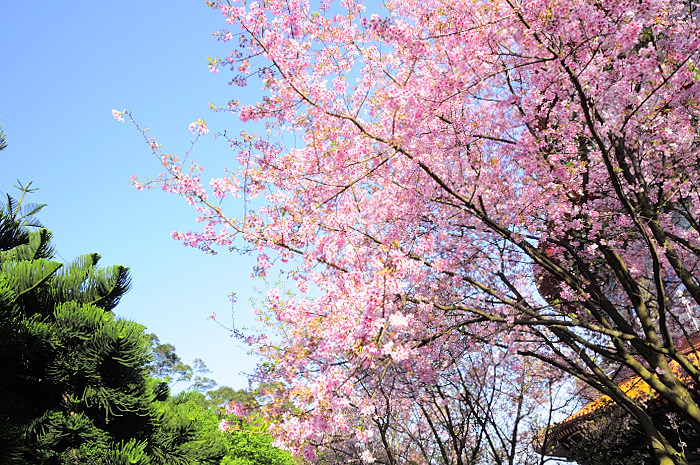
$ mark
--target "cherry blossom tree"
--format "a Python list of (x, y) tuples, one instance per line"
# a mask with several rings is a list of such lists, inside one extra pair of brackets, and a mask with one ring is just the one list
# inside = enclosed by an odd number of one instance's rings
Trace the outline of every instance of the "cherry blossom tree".
[[(556, 378), (531, 361), (523, 363), (493, 345), (483, 345), (480, 352), (473, 347), (461, 354), (459, 363), (453, 361), (448, 368), (427, 381), (389, 364), (384, 365), (382, 377), (366, 376), (355, 381), (354, 392), (344, 399), (345, 409), (329, 418), (317, 417), (313, 420), (327, 432), (334, 427), (333, 435), (305, 437), (307, 458), (313, 458), (317, 463), (331, 465), (349, 463), (472, 465), (503, 464), (543, 464), (547, 460), (536, 452), (542, 440), (541, 433), (551, 422), (555, 401), (553, 393), (558, 386)], [(279, 424), (274, 427), (281, 436), (305, 436), (304, 427), (295, 420), (305, 416), (303, 412), (282, 406), (276, 416), (287, 419), (282, 430)], [(233, 403), (228, 410), (243, 418), (254, 416), (260, 409)], [(263, 405), (270, 394), (284, 398), (286, 386), (280, 385), (276, 389), (262, 389)], [(272, 411), (264, 404), (263, 411), (269, 415)], [(369, 396), (371, 403), (365, 401)]]
[[(273, 430), (295, 452), (313, 456), (315, 448), (354, 432), (358, 445), (365, 440), (357, 412), (368, 422), (379, 422), (389, 404), (398, 416), (410, 416), (427, 404), (416, 396), (439, 396), (438, 385), (463, 371), (484, 340), (515, 357), (527, 356), (572, 376), (618, 403), (643, 430), (659, 464), (686, 463), (685, 447), (663, 433), (648, 412), (651, 397), (666, 403), (699, 432), (700, 410), (695, 392), (700, 378), (693, 346), (700, 303), (698, 272), (700, 241), (698, 174), (700, 166), (699, 14), (696, 0), (386, 0), (372, 12), (358, 0), (310, 4), (306, 0), (210, 1), (230, 26), (218, 32), (218, 39), (233, 44), (229, 55), (209, 62), (211, 71), (231, 69), (233, 84), (262, 86), (266, 96), (253, 105), (231, 101), (220, 108), (261, 131), (228, 136), (237, 164), (207, 186), (200, 179), (198, 166), (164, 153), (156, 141), (148, 142), (166, 169), (162, 175), (137, 187), (157, 185), (182, 196), (197, 209), (202, 231), (174, 234), (177, 239), (203, 250), (245, 244), (258, 253), (257, 273), (264, 274), (277, 262), (284, 263), (295, 292), (269, 291), (265, 309), (279, 324), (277, 337), (261, 335), (251, 343), (267, 361), (256, 375), (272, 387), (265, 399), (281, 415)], [(618, 387), (620, 371), (636, 375), (650, 386), (650, 398), (633, 398)], [(200, 137), (209, 130), (201, 119), (189, 128)], [(226, 198), (238, 198), (244, 207), (231, 208)]]

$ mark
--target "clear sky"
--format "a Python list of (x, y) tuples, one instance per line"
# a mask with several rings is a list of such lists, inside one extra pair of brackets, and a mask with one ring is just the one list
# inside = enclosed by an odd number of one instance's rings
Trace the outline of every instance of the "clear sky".
[[(99, 252), (104, 265), (122, 264), (131, 267), (133, 288), (116, 309), (116, 314), (144, 324), (164, 342), (173, 343), (185, 363), (199, 356), (206, 362), (219, 384), (240, 388), (247, 384), (240, 371), (251, 371), (256, 361), (246, 356), (245, 348), (207, 316), (215, 312), (223, 323), (240, 327), (253, 325), (249, 300), (265, 283), (250, 277), (251, 259), (224, 251), (213, 257), (185, 247), (170, 238), (172, 230), (197, 229), (193, 211), (182, 199), (156, 190), (138, 192), (131, 187), (130, 175), (155, 176), (161, 171), (141, 136), (131, 125), (115, 122), (110, 110), (130, 109), (140, 124), (149, 127), (168, 153), (183, 154), (193, 137), (187, 130), (188, 124), (203, 116), (212, 131), (192, 156), (215, 173), (232, 155), (226, 144), (211, 137), (218, 130), (238, 131), (237, 121), (229, 115), (215, 114), (208, 109), (210, 101), (220, 104), (239, 96), (240, 88), (227, 85), (227, 73), (211, 74), (207, 68), (207, 56), (223, 56), (227, 49), (210, 34), (227, 25), (219, 13), (207, 7), (204, 0), (124, 0), (109, 2), (78, 0), (63, 2), (43, 0), (24, 2), (6, 0), (0, 3), (0, 116), (9, 147), (0, 153), (0, 192), (13, 194), (16, 179), (42, 188), (30, 200), (48, 205), (38, 218), (54, 233), (54, 245), (66, 261), (84, 253)], [(236, 291), (239, 300), (233, 308), (227, 296)]]

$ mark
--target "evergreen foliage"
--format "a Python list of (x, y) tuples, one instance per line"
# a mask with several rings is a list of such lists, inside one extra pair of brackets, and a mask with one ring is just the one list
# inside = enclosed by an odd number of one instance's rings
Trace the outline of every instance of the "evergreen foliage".
[[(156, 334), (148, 334), (154, 359), (147, 367), (150, 374), (168, 388), (181, 382), (190, 383), (182, 392), (163, 403), (162, 412), (167, 419), (164, 423), (170, 430), (171, 434), (189, 437), (192, 444), (199, 444), (201, 450), (225, 448), (226, 454), (221, 460), (221, 465), (294, 465), (298, 463), (291, 454), (273, 446), (272, 438), (262, 417), (249, 422), (226, 412), (226, 406), (232, 403), (239, 404), (254, 411), (256, 403), (255, 394), (244, 390), (236, 390), (228, 386), (217, 386), (214, 380), (205, 376), (209, 371), (201, 359), (195, 359), (191, 366), (182, 362), (173, 345), (169, 343), (161, 343)], [(221, 424), (225, 433), (218, 430)], [(166, 461), (162, 463), (176, 463)]]
[(170, 397), (159, 405), (159, 415), (161, 427), (157, 433), (152, 437), (153, 465), (219, 464), (227, 449), (226, 438), (218, 429), (218, 416), (214, 411), (203, 408), (200, 404), (203, 394), (195, 392), (182, 392), (174, 396)]
[(22, 196), (18, 201), (8, 195), (6, 204), (0, 208), (0, 362), (4, 372), (0, 380), (0, 464), (208, 464), (218, 463), (227, 450), (220, 439), (204, 437), (204, 430), (217, 431), (215, 419), (206, 423), (193, 413), (197, 405), (188, 399), (177, 397), (168, 400), (168, 387), (148, 377), (147, 365), (151, 360), (150, 341), (144, 334), (144, 327), (133, 322), (115, 318), (111, 311), (130, 287), (128, 268), (120, 266), (99, 268), (99, 254), (84, 255), (67, 264), (55, 261), (50, 242), (51, 234), (32, 217), (43, 207), (23, 204), (24, 196), (33, 190), (20, 184)]
[[(148, 334), (153, 357), (147, 368), (151, 376), (158, 379), (166, 389), (181, 382), (189, 383), (185, 390), (162, 404), (161, 412), (164, 417), (164, 430), (169, 430), (171, 436), (189, 437), (188, 445), (195, 444), (203, 451), (225, 448), (226, 454), (221, 460), (221, 465), (293, 465), (298, 462), (287, 452), (272, 446), (272, 436), (267, 432), (266, 423), (259, 418), (251, 423), (226, 413), (226, 406), (233, 402), (253, 409), (256, 402), (253, 393), (243, 390), (236, 390), (228, 386), (216, 386), (215, 381), (205, 376), (209, 371), (203, 361), (198, 358), (194, 360), (192, 366), (184, 363), (176, 352), (175, 346), (169, 343), (161, 343), (156, 334)], [(218, 430), (222, 420), (226, 420), (225, 433)], [(178, 463), (166, 456), (162, 456), (163, 463)]]
[(300, 463), (288, 452), (277, 448), (272, 445), (272, 439), (263, 422), (254, 422), (249, 424), (245, 420), (239, 419), (236, 423), (235, 429), (228, 433), (228, 438), (229, 442), (228, 447), (229, 453), (221, 460), (221, 465), (294, 465)]
[(0, 122), (0, 151), (5, 149), (7, 146), (6, 140), (6, 136), (4, 132), (2, 130), (2, 125)]
[[(99, 267), (100, 256), (94, 253), (81, 256), (66, 264), (55, 260), (50, 233), (34, 217), (44, 206), (24, 203), (25, 195), (35, 190), (19, 184), (22, 194), (18, 200), (8, 195), (0, 210), (0, 362), (4, 371), (0, 381), (0, 464), (190, 465), (201, 464), (271, 465), (295, 463), (289, 454), (273, 447), (262, 423), (251, 425), (241, 421), (235, 431), (221, 433), (219, 424), (226, 416), (221, 407), (231, 401), (245, 401), (251, 395), (225, 386), (214, 390), (215, 382), (205, 376), (208, 371), (203, 361), (197, 358), (192, 366), (183, 364), (171, 344), (161, 344), (155, 334), (144, 334), (144, 327), (134, 322), (116, 318), (111, 311), (130, 286), (129, 270), (123, 266)], [(190, 381), (189, 390), (171, 397), (169, 382)]]
[[(228, 452), (221, 462), (222, 465), (293, 465), (302, 463), (300, 459), (295, 458), (287, 451), (278, 448), (273, 445), (273, 439), (268, 430), (268, 423), (265, 418), (255, 413), (259, 408), (258, 398), (259, 391), (234, 390), (225, 386), (208, 392), (206, 398), (210, 410), (215, 410), (219, 414), (220, 426), (227, 436), (227, 448)], [(227, 409), (222, 409), (221, 405), (231, 406), (236, 405), (241, 408), (235, 410), (249, 412), (245, 417), (241, 417)]]

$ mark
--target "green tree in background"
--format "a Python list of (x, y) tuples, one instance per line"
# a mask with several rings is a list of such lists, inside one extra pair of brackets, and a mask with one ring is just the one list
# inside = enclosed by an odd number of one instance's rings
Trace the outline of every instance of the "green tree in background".
[(181, 381), (188, 381), (191, 377), (192, 367), (182, 362), (173, 345), (168, 343), (161, 343), (158, 337), (154, 334), (147, 334), (146, 336), (149, 340), (152, 353), (153, 359), (147, 366), (149, 375), (171, 385), (175, 384)]
[[(248, 410), (255, 410), (256, 403), (255, 394), (241, 389), (236, 390), (228, 386), (217, 386), (214, 380), (203, 375), (209, 372), (201, 358), (194, 359), (193, 366), (183, 363), (172, 344), (160, 342), (156, 334), (148, 334), (154, 359), (147, 367), (151, 376), (171, 385), (175, 385), (180, 382), (188, 382), (189, 386), (184, 391), (169, 399), (165, 404), (163, 412), (170, 417), (192, 418), (195, 429), (185, 427), (183, 421), (172, 421), (173, 431), (179, 431), (183, 434), (191, 434), (198, 430), (201, 438), (209, 439), (207, 443), (225, 447), (227, 452), (221, 461), (221, 465), (294, 465), (298, 463), (289, 453), (272, 446), (272, 437), (268, 434), (266, 425), (261, 417), (249, 422), (226, 413), (226, 406), (233, 402), (241, 405)], [(219, 431), (219, 425), (223, 425), (224, 432)]]
[[(221, 465), (295, 465), (303, 462), (299, 459), (294, 458), (291, 454), (272, 445), (273, 439), (268, 432), (266, 419), (254, 413), (257, 409), (256, 391), (250, 392), (242, 390), (235, 391), (229, 388), (209, 392), (207, 396), (211, 405), (210, 409), (216, 409), (221, 419), (220, 426), (227, 436), (228, 453), (222, 460)], [(218, 403), (229, 404), (238, 404), (242, 410), (248, 413), (244, 418), (231, 414), (222, 408), (217, 408)]]
[(127, 268), (120, 266), (98, 268), (98, 254), (85, 255), (68, 264), (55, 261), (50, 232), (40, 226), (33, 216), (43, 207), (23, 204), (24, 196), (33, 189), (21, 186), (22, 196), (18, 201), (8, 195), (0, 211), (0, 365), (4, 368), (0, 381), (0, 463), (7, 464), (212, 464), (219, 463), (226, 451), (225, 445), (204, 430), (213, 428), (192, 412), (196, 404), (177, 398), (169, 398), (168, 386), (148, 376), (147, 364), (151, 361), (150, 343), (141, 325), (114, 317), (111, 311), (129, 288), (130, 281)]
[[(121, 266), (99, 268), (99, 254), (84, 255), (67, 264), (56, 261), (50, 233), (34, 216), (45, 206), (26, 203), (26, 195), (35, 191), (30, 185), (19, 184), (21, 195), (17, 200), (8, 194), (0, 208), (0, 365), (4, 368), (0, 381), (0, 464), (188, 465), (193, 464), (263, 465), (292, 465), (297, 463), (288, 453), (273, 447), (262, 419), (251, 424), (226, 414), (224, 408), (230, 401), (252, 406), (253, 394), (225, 386), (217, 387), (203, 360), (195, 359), (191, 366), (183, 363), (171, 344), (162, 344), (154, 334), (145, 334), (143, 325), (114, 317), (112, 311), (130, 286), (128, 269)], [(182, 381), (190, 384), (185, 391), (171, 397), (169, 385)], [(218, 427), (224, 419), (229, 420), (229, 432), (221, 432)]]
[(219, 386), (214, 389), (207, 391), (205, 399), (207, 407), (216, 409), (224, 407), (231, 402), (237, 402), (241, 403), (250, 397), (250, 394), (244, 390), (236, 390), (228, 386)]
[(272, 437), (267, 431), (267, 425), (262, 421), (255, 421), (248, 423), (242, 419), (238, 419), (231, 425), (233, 429), (228, 432), (228, 452), (221, 462), (221, 465), (298, 465), (301, 461), (295, 458), (288, 452), (277, 448), (272, 445)]
[[(298, 462), (287, 452), (272, 446), (272, 438), (267, 432), (265, 422), (259, 419), (250, 423), (226, 413), (226, 406), (233, 402), (243, 405), (248, 409), (255, 409), (255, 394), (241, 389), (236, 390), (228, 386), (217, 386), (214, 380), (205, 376), (209, 372), (203, 360), (198, 358), (193, 361), (193, 366), (183, 363), (172, 344), (160, 342), (156, 334), (148, 334), (154, 359), (147, 367), (151, 376), (172, 386), (180, 382), (188, 382), (188, 386), (183, 392), (169, 399), (163, 411), (168, 415), (180, 416), (185, 414), (194, 419), (193, 423), (198, 427), (194, 430), (181, 429), (188, 434), (198, 430), (201, 438), (208, 438), (209, 443), (225, 447), (227, 452), (221, 461), (221, 465), (294, 465)], [(226, 421), (225, 433), (218, 430), (222, 420)], [(183, 422), (173, 421), (174, 429), (182, 428)]]
[(226, 436), (220, 432), (218, 428), (219, 418), (216, 412), (202, 407), (201, 402), (204, 394), (194, 391), (190, 392), (184, 391), (158, 404), (160, 427), (151, 439), (153, 463), (158, 465), (219, 464), (229, 449)]
[(179, 383), (189, 383), (184, 390), (204, 393), (212, 389), (216, 386), (215, 380), (205, 375), (212, 373), (201, 358), (194, 359), (192, 365), (185, 364), (176, 352), (175, 346), (169, 343), (161, 343), (158, 337), (154, 334), (146, 334), (149, 339), (153, 357), (152, 362), (147, 365), (149, 375), (166, 383), (172, 388)]

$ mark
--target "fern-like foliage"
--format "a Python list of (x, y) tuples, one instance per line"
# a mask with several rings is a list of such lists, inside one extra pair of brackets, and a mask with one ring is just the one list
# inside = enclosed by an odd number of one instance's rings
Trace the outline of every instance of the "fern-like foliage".
[(51, 237), (51, 233), (45, 229), (41, 229), (30, 233), (26, 237), (26, 241), (8, 250), (0, 250), (0, 262), (16, 261), (44, 259), (48, 259), (54, 256), (54, 250), (50, 243)]
[(163, 407), (169, 402), (167, 389), (148, 376), (147, 366), (152, 360), (150, 341), (141, 325), (115, 317), (112, 311), (130, 287), (129, 269), (123, 266), (99, 267), (100, 256), (95, 253), (83, 255), (66, 264), (55, 260), (50, 234), (33, 216), (42, 206), (23, 205), (24, 195), (32, 190), (29, 185), (22, 187), (23, 196), (17, 201), (9, 195), (0, 210), (0, 365), (3, 371), (0, 381), (0, 464), (140, 464), (144, 465), (173, 464), (218, 463), (226, 448), (202, 440), (198, 427), (188, 415), (165, 415)]
[(6, 134), (2, 131), (2, 125), (0, 122), (0, 151), (4, 150), (7, 146), (6, 138)]
[(23, 202), (25, 196), (38, 190), (38, 188), (31, 188), (31, 182), (25, 186), (18, 180), (18, 185), (14, 186), (21, 191), (20, 199), (16, 199), (9, 194), (5, 194), (6, 202), (0, 206), (0, 251), (8, 250), (28, 242), (31, 228), (40, 228), (43, 226), (34, 216), (46, 205), (42, 204), (27, 204)]

